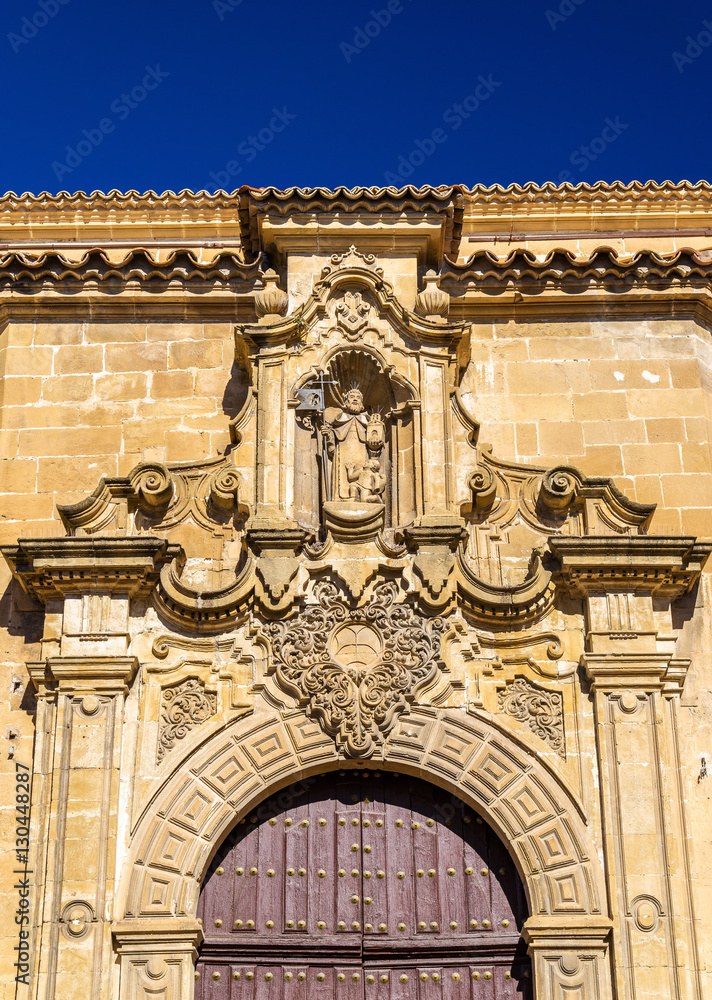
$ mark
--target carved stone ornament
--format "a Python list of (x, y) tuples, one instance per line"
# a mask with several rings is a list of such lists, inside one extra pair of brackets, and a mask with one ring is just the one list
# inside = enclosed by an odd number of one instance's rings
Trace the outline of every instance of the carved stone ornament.
[(203, 722), (216, 713), (216, 695), (205, 691), (204, 685), (197, 679), (188, 679), (180, 684), (162, 691), (160, 725), (156, 760), (160, 763), (166, 754), (174, 748), (176, 740), (182, 739), (197, 725)]
[(507, 684), (505, 688), (498, 692), (498, 706), (501, 711), (511, 716), (524, 724), (540, 738), (550, 745), (565, 760), (565, 744), (563, 720), (563, 697), (560, 693), (542, 689), (534, 685), (523, 677), (519, 677)]
[(357, 339), (368, 321), (371, 310), (371, 306), (363, 298), (361, 293), (356, 291), (346, 291), (341, 299), (336, 303), (335, 310), (338, 327), (344, 332), (347, 339), (352, 341)]
[(395, 583), (384, 583), (375, 588), (373, 599), (366, 607), (349, 610), (334, 583), (323, 581), (315, 587), (316, 604), (307, 607), (294, 619), (270, 623), (266, 630), (272, 645), (273, 665), (279, 685), (288, 693), (296, 695), (309, 714), (319, 720), (325, 731), (333, 735), (349, 756), (368, 758), (411, 702), (438, 678), (440, 642), (444, 624), (440, 618), (422, 619), (407, 605), (395, 603), (397, 588)]
[(274, 270), (270, 269), (264, 273), (264, 288), (255, 294), (255, 309), (260, 323), (271, 323), (279, 320), (287, 314), (288, 308), (288, 294), (279, 287), (279, 277)]
[(439, 277), (435, 271), (428, 271), (424, 278), (424, 288), (416, 296), (415, 310), (417, 314), (435, 322), (443, 323), (447, 321), (450, 304), (450, 296), (439, 287)]

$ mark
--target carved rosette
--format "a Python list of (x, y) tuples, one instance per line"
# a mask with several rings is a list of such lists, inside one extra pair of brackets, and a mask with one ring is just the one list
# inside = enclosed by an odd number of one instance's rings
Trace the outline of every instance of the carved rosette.
[(334, 583), (322, 582), (314, 589), (318, 604), (306, 607), (295, 619), (270, 623), (266, 630), (271, 642), (276, 679), (283, 690), (296, 696), (310, 715), (318, 719), (325, 731), (333, 736), (349, 756), (368, 758), (390, 731), (398, 716), (438, 677), (440, 643), (444, 625), (441, 619), (423, 620), (409, 606), (395, 603), (397, 588), (393, 582), (376, 586), (371, 604), (359, 609), (348, 609)]
[(524, 724), (540, 738), (550, 745), (565, 760), (565, 745), (563, 715), (563, 698), (560, 693), (546, 690), (534, 685), (521, 676), (507, 684), (505, 688), (498, 692), (498, 706), (500, 710)]
[(161, 702), (160, 724), (157, 751), (157, 760), (159, 764), (167, 753), (174, 748), (176, 740), (182, 739), (197, 725), (203, 722), (216, 713), (216, 695), (205, 691), (204, 686), (199, 679), (192, 678), (163, 691)]

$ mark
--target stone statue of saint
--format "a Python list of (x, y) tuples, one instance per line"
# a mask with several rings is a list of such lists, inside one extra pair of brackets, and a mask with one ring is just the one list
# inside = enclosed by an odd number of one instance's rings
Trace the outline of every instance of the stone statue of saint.
[(382, 417), (378, 414), (367, 414), (362, 393), (359, 388), (351, 388), (346, 392), (342, 408), (330, 407), (325, 410), (323, 432), (326, 437), (328, 455), (331, 467), (329, 499), (333, 501), (350, 502), (357, 501), (380, 502), (387, 478), (380, 472), (379, 456), (385, 444), (385, 428)]

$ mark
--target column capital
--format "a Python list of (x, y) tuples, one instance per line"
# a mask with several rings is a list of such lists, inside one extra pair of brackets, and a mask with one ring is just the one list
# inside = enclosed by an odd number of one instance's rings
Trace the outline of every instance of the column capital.
[(531, 947), (545, 948), (554, 947), (570, 947), (578, 950), (593, 947), (606, 948), (614, 924), (610, 918), (596, 915), (578, 916), (557, 916), (543, 915), (528, 918), (523, 926), (522, 935), (526, 943)]
[(521, 931), (533, 961), (535, 980), (537, 984), (537, 995), (550, 1000), (565, 1000), (572, 996), (585, 1000), (612, 1000), (612, 974), (609, 950), (613, 924), (611, 920), (603, 916), (582, 916), (574, 914), (560, 917), (544, 916), (529, 917)]
[(660, 691), (667, 695), (681, 694), (690, 663), (689, 659), (675, 658), (664, 652), (657, 653), (641, 651), (641, 652), (584, 653), (580, 660), (594, 691), (610, 694), (631, 691), (647, 692)]
[(174, 918), (159, 918), (124, 920), (115, 921), (112, 925), (112, 933), (117, 945), (118, 954), (160, 953), (167, 949), (192, 951), (200, 946), (204, 938), (202, 922), (196, 918), (178, 917)]
[(128, 656), (87, 656), (85, 657), (48, 657), (45, 661), (28, 663), (28, 670), (39, 696), (46, 696), (57, 688), (64, 694), (75, 694), (89, 697), (95, 694), (111, 695), (128, 693), (128, 687), (135, 674), (138, 664), (136, 657)]

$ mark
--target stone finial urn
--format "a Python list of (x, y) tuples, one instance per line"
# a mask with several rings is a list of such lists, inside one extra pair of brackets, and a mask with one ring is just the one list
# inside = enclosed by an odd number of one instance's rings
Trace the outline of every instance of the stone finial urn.
[(415, 311), (418, 315), (435, 322), (445, 323), (449, 312), (450, 296), (439, 288), (439, 277), (435, 271), (431, 270), (426, 273), (424, 280), (425, 288), (416, 296)]
[(276, 322), (287, 314), (288, 306), (288, 294), (279, 287), (279, 276), (272, 268), (264, 273), (264, 287), (255, 295), (255, 307), (260, 324), (267, 324)]

